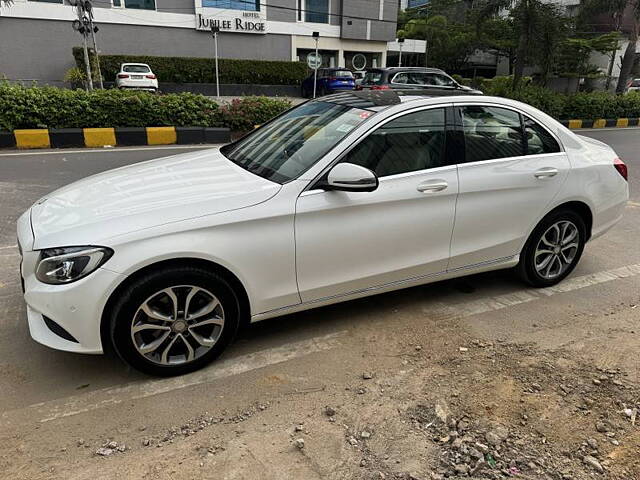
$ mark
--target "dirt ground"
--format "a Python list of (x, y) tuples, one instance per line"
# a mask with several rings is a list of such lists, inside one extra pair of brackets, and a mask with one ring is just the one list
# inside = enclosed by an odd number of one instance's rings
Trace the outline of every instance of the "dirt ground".
[[(301, 362), (285, 362), (273, 370), (264, 369), (226, 380), (222, 385), (205, 384), (190, 393), (207, 392), (210, 398), (195, 406), (187, 392), (168, 398), (168, 405), (158, 398), (111, 406), (51, 421), (36, 421), (32, 428), (11, 430), (11, 414), (3, 415), (11, 434), (3, 439), (0, 467), (8, 479), (208, 478), (213, 479), (360, 479), (519, 478), (542, 479), (640, 479), (640, 388), (636, 359), (611, 355), (611, 349), (636, 352), (640, 339), (636, 303), (621, 303), (583, 323), (591, 343), (587, 353), (580, 339), (559, 348), (540, 348), (530, 337), (517, 342), (505, 335), (482, 335), (470, 320), (478, 316), (425, 312), (432, 294), (426, 286), (413, 290), (350, 303), (346, 315), (354, 314), (354, 328), (339, 334), (340, 346), (312, 355)], [(475, 288), (464, 281), (438, 285), (460, 295)], [(525, 337), (543, 334), (549, 319), (541, 318)], [(566, 312), (566, 320), (589, 317), (577, 308)], [(369, 315), (361, 310), (365, 303), (384, 315)], [(129, 408), (136, 412), (130, 423), (123, 411)], [(337, 306), (324, 311), (333, 314)], [(518, 312), (502, 312), (509, 317)]]

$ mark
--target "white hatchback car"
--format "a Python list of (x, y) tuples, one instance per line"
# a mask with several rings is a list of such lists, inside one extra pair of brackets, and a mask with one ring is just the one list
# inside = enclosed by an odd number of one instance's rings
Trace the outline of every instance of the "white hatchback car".
[(360, 297), (479, 272), (515, 267), (527, 284), (543, 288), (561, 281), (574, 269), (588, 240), (598, 237), (619, 221), (628, 198), (627, 169), (608, 145), (575, 134), (550, 117), (525, 104), (501, 98), (470, 96), (428, 98), (383, 91), (342, 93), (310, 101), (288, 111), (237, 141), (225, 146), (132, 165), (89, 177), (45, 196), (18, 220), (18, 232), (29, 327), (34, 340), (61, 350), (96, 354), (112, 348), (129, 364), (150, 374), (171, 375), (198, 369), (219, 355), (243, 324)]
[(126, 63), (121, 65), (120, 71), (116, 77), (116, 87), (120, 89), (131, 89), (144, 90), (153, 92), (157, 92), (158, 88), (158, 81), (157, 77), (152, 71), (148, 64), (142, 64)]

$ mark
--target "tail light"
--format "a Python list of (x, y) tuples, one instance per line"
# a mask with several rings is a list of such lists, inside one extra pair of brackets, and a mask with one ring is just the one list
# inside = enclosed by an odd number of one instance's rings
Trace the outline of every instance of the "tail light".
[(371, 85), (371, 90), (389, 90), (390, 88), (390, 86), (388, 85), (373, 85), (372, 87)]
[(332, 81), (336, 81), (338, 80), (337, 77), (330, 77), (330, 79), (328, 80)]
[(129, 78), (129, 75), (127, 74), (118, 74), (117, 77), (122, 79)]
[(149, 74), (145, 76), (146, 78), (151, 79), (156, 79), (156, 75), (152, 74)]
[(363, 89), (362, 85), (356, 85), (355, 88), (355, 90), (363, 90)]
[(623, 178), (628, 181), (628, 167), (621, 159), (617, 158), (614, 161), (614, 167)]

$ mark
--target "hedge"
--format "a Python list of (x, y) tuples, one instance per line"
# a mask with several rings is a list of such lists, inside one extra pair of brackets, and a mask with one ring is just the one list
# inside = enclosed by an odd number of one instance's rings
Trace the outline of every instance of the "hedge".
[(99, 127), (179, 126), (229, 127), (233, 130), (250, 130), (254, 125), (263, 123), (291, 106), (291, 102), (261, 97), (246, 97), (228, 106), (221, 106), (204, 96), (188, 93), (157, 95), (144, 92), (111, 90), (97, 90), (89, 93), (82, 90), (71, 90), (52, 87), (27, 87), (0, 82), (0, 131), (8, 131), (24, 128), (74, 128)]
[[(100, 62), (103, 78), (107, 81), (114, 81), (122, 63), (144, 63), (149, 65), (158, 78), (160, 83), (164, 82), (173, 83), (215, 83), (215, 68), (214, 61), (210, 58), (166, 57), (131, 55), (100, 55)], [(291, 85), (299, 85), (308, 73), (308, 66), (302, 62), (280, 61), (247, 60), (229, 59), (219, 59), (219, 71), (220, 83), (225, 84)], [(83, 48), (75, 47), (72, 52), (79, 68), (84, 68)]]
[(594, 119), (640, 118), (640, 93), (633, 92), (625, 95), (617, 95), (606, 92), (585, 92), (567, 95), (552, 91), (543, 87), (534, 85), (527, 78), (521, 87), (515, 91), (511, 88), (511, 77), (498, 77), (494, 79), (482, 80), (478, 86), (487, 95), (506, 97), (529, 104), (545, 112), (551, 116), (562, 120), (577, 119), (589, 120)]

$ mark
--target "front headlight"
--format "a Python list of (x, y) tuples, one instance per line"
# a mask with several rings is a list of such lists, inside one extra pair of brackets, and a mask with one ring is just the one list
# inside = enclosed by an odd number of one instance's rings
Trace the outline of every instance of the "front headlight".
[(42, 250), (36, 272), (36, 276), (39, 281), (48, 284), (65, 284), (73, 282), (82, 278), (88, 275), (106, 262), (114, 254), (111, 249), (103, 247), (67, 247)]

